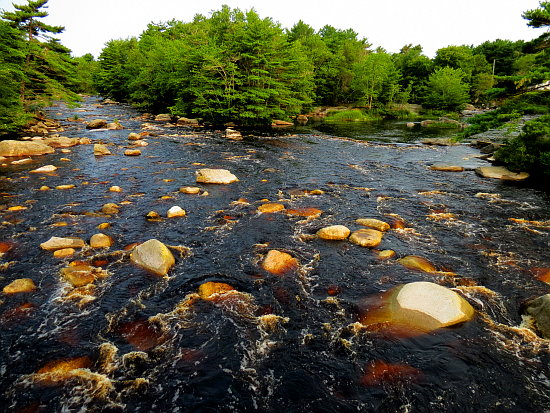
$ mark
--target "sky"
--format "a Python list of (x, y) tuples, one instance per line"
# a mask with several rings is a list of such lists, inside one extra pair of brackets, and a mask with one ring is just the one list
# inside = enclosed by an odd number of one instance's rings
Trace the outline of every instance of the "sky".
[[(398, 52), (406, 44), (421, 45), (427, 56), (434, 57), (436, 50), (453, 45), (478, 45), (484, 42), (498, 39), (517, 40), (531, 40), (542, 34), (545, 30), (529, 28), (521, 16), (522, 12), (539, 7), (539, 0), (315, 0), (255, 0), (153, 0), (49, 0), (46, 11), (50, 14), (43, 21), (51, 25), (65, 25), (65, 32), (59, 35), (62, 44), (71, 49), (74, 57), (91, 52), (97, 58), (106, 42), (112, 39), (124, 39), (139, 35), (150, 22), (161, 22), (173, 19), (189, 22), (198, 13), (208, 16), (212, 11), (219, 10), (223, 4), (243, 10), (255, 9), (261, 17), (270, 17), (284, 28), (289, 28), (301, 20), (318, 30), (327, 24), (340, 29), (353, 29), (375, 47), (381, 47), (392, 53)], [(26, 5), (26, 0), (0, 0), (0, 10), (13, 11), (12, 3)]]

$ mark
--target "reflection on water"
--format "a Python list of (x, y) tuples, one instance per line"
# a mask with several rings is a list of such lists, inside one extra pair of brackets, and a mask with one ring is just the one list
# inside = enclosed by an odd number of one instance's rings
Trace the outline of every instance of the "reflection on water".
[[(36, 157), (30, 164), (2, 167), (0, 190), (5, 208), (1, 210), (1, 287), (18, 278), (33, 278), (37, 291), (0, 297), (0, 405), (11, 411), (422, 411), (545, 411), (549, 402), (549, 343), (520, 326), (519, 306), (527, 298), (548, 293), (548, 284), (538, 280), (531, 269), (550, 268), (548, 253), (550, 229), (542, 224), (550, 219), (549, 194), (528, 187), (478, 178), (470, 169), (483, 164), (469, 146), (445, 147), (379, 143), (414, 140), (420, 132), (401, 125), (372, 124), (374, 142), (343, 140), (344, 133), (293, 132), (285, 136), (252, 135), (240, 142), (227, 142), (220, 131), (168, 127), (136, 118), (137, 114), (125, 106), (96, 106), (98, 100), (88, 99), (79, 117), (117, 119), (127, 128), (121, 131), (86, 131), (80, 122), (66, 122), (65, 136), (85, 137), (107, 144), (114, 156), (94, 157), (92, 145), (73, 146), (69, 152)], [(433, 281), (460, 292), (478, 310), (478, 316), (467, 324), (409, 338), (389, 337), (366, 329), (357, 321), (366, 300), (397, 285), (414, 281)], [(376, 252), (344, 241), (324, 241), (313, 236), (322, 227), (339, 224), (357, 230), (356, 218), (378, 218), (392, 225), (377, 250), (395, 250), (396, 257), (381, 261)], [(172, 247), (177, 263), (165, 278), (149, 274), (131, 264), (126, 249), (153, 237)], [(115, 244), (107, 250), (84, 248), (70, 258), (58, 259), (38, 246), (52, 236), (78, 237), (88, 241), (98, 231), (111, 236)], [(71, 287), (59, 274), (72, 260), (103, 268), (108, 274), (83, 287)], [(194, 171), (205, 167), (229, 169), (240, 181), (222, 186), (195, 183)], [(260, 265), (272, 249), (291, 254), (299, 267), (280, 274), (269, 273)], [(439, 271), (429, 274), (404, 268), (395, 259), (409, 255), (425, 256)], [(284, 212), (260, 213), (257, 207), (270, 201), (280, 203), (288, 210), (318, 209), (322, 215), (309, 217)], [(147, 132), (141, 157), (124, 156), (129, 132)], [(198, 287), (208, 281), (227, 284), (232, 288), (210, 299), (201, 298)], [(466, 167), (466, 172), (448, 173), (429, 170), (432, 163), (454, 163)], [(50, 175), (28, 174), (30, 170), (50, 163), (60, 168)], [(57, 119), (71, 118), (76, 112), (60, 106), (49, 111)], [(166, 211), (177, 204), (187, 212), (185, 217), (166, 219)], [(100, 211), (105, 203), (119, 204), (119, 212), (107, 215)], [(38, 190), (43, 186), (76, 185), (68, 190)], [(201, 186), (197, 194), (179, 192), (183, 186)], [(157, 220), (145, 218), (151, 210), (161, 215)], [(122, 192), (108, 191), (118, 185)]]

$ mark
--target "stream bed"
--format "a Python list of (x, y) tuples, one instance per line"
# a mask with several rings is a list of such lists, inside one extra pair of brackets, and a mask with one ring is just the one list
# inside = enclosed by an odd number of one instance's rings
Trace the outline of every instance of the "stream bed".
[[(102, 105), (98, 98), (87, 98), (79, 109), (58, 104), (48, 109), (48, 116), (62, 122), (67, 137), (85, 137), (108, 146), (113, 156), (94, 156), (93, 145), (77, 145), (64, 152), (34, 157), (30, 163), (1, 167), (0, 243), (7, 246), (0, 258), (0, 288), (18, 278), (32, 278), (38, 289), (29, 293), (0, 295), (0, 410), (14, 412), (95, 411), (175, 412), (254, 411), (277, 412), (541, 412), (550, 410), (550, 343), (522, 327), (521, 304), (529, 298), (549, 293), (550, 286), (536, 278), (537, 269), (550, 267), (550, 194), (528, 184), (478, 178), (472, 169), (489, 164), (475, 157), (479, 151), (466, 145), (444, 147), (415, 144), (408, 135), (399, 140), (399, 131), (375, 132), (370, 141), (356, 140), (314, 131), (244, 137), (243, 141), (228, 141), (220, 131), (170, 125), (142, 119), (139, 113), (125, 105)], [(390, 336), (362, 328), (358, 322), (366, 300), (397, 285), (417, 281), (429, 281), (448, 287), (462, 295), (477, 310), (473, 321), (411, 337)], [(344, 241), (325, 241), (314, 236), (321, 227), (340, 224), (355, 230), (357, 218), (377, 218), (391, 224), (377, 250), (394, 250), (397, 258), (414, 254), (430, 260), (442, 273), (432, 274), (406, 269), (394, 259), (380, 260), (375, 251)], [(165, 278), (150, 274), (129, 262), (129, 247), (154, 238), (172, 247), (177, 262)], [(69, 258), (57, 258), (39, 246), (53, 236), (81, 238), (87, 242), (100, 231), (115, 240), (109, 249), (82, 248)], [(100, 266), (107, 273), (87, 290), (76, 292), (59, 274), (74, 261)], [(225, 302), (188, 299), (207, 281), (227, 283), (243, 294), (240, 300)], [(298, 259), (299, 269), (283, 276), (267, 273), (259, 263), (271, 248), (286, 252)], [(224, 168), (236, 175), (240, 181), (227, 185), (196, 184), (195, 171), (201, 168)], [(259, 205), (276, 201), (288, 209), (318, 208), (323, 214), (312, 219), (284, 213), (258, 213)], [(77, 360), (80, 364), (57, 377), (41, 380), (36, 373), (59, 360)], [(74, 115), (86, 120), (101, 118), (120, 121), (125, 130), (88, 130)], [(124, 156), (129, 132), (141, 133), (149, 145), (140, 148), (141, 156)], [(435, 162), (465, 166), (465, 172), (441, 172), (428, 169)], [(186, 211), (185, 217), (166, 218), (166, 211), (176, 204)], [(29, 171), (50, 163), (59, 168), (54, 172), (40, 175)], [(105, 203), (119, 204), (120, 212), (108, 215), (100, 211)], [(179, 192), (184, 186), (200, 186), (199, 195)], [(160, 219), (145, 219), (150, 210), (158, 212)], [(391, 137), (391, 143), (378, 139), (376, 133)], [(54, 189), (60, 185), (75, 185), (69, 189)]]

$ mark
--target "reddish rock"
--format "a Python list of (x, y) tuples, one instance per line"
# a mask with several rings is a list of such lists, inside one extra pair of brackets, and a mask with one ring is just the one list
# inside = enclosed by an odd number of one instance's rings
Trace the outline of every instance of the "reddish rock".
[(276, 250), (270, 250), (263, 260), (262, 264), (262, 268), (270, 273), (278, 275), (282, 275), (289, 272), (294, 270), (298, 268), (298, 263), (297, 259), (291, 256), (290, 254)]

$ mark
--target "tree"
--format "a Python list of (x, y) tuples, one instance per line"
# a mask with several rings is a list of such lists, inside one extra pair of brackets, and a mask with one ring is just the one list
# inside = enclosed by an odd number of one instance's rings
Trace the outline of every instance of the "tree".
[(401, 73), (400, 81), (401, 89), (408, 92), (409, 100), (412, 103), (418, 103), (423, 90), (426, 84), (428, 78), (432, 71), (433, 63), (429, 58), (422, 53), (422, 46), (409, 44), (401, 48), (400, 53), (392, 55), (397, 70)]
[(528, 20), (528, 26), (535, 28), (539, 28), (546, 27), (550, 26), (550, 2), (546, 1), (541, 1), (538, 8), (526, 11), (521, 15), (524, 19)]
[(423, 102), (426, 107), (437, 109), (456, 111), (461, 109), (468, 100), (468, 85), (463, 82), (465, 75), (461, 69), (456, 69), (449, 67), (437, 68), (430, 76), (428, 80)]

